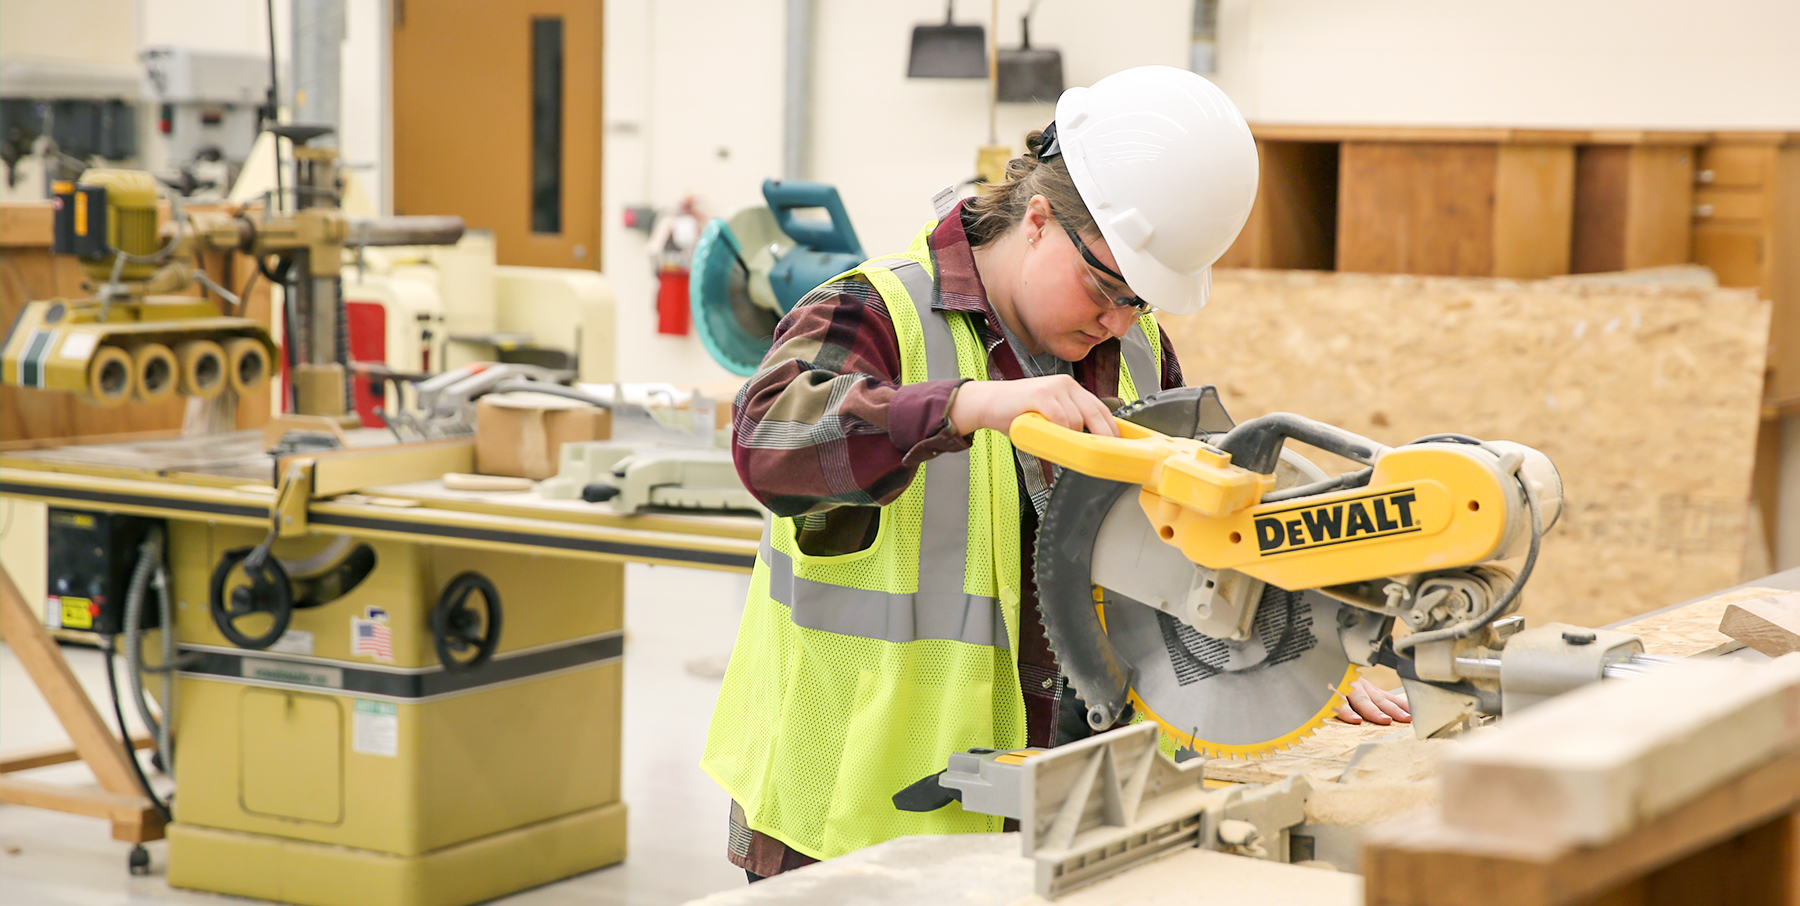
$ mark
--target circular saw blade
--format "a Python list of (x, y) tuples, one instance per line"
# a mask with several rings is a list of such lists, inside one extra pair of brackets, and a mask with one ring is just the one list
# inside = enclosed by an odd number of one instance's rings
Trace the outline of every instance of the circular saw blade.
[(1214, 757), (1254, 757), (1287, 747), (1318, 729), (1336, 711), (1337, 697), (1357, 675), (1343, 654), (1338, 635), (1339, 603), (1319, 593), (1291, 592), (1267, 586), (1248, 640), (1240, 642), (1210, 638), (1173, 616), (1122, 596), (1106, 596), (1102, 605), (1107, 638), (1135, 673), (1129, 698), (1146, 718), (1158, 722), (1177, 744)]
[[(1104, 709), (1127, 697), (1145, 718), (1157, 721), (1176, 743), (1213, 756), (1256, 757), (1288, 746), (1316, 730), (1335, 710), (1338, 696), (1356, 676), (1338, 637), (1340, 603), (1322, 594), (1266, 588), (1248, 640), (1238, 642), (1207, 637), (1174, 616), (1092, 583), (1095, 547), (1102, 523), (1110, 519), (1148, 522), (1138, 502), (1137, 487), (1065, 470), (1056, 484), (1039, 529), (1035, 552), (1040, 596), (1040, 615), (1060, 666), (1084, 702)], [(1191, 437), (1231, 427), (1211, 388), (1185, 388), (1156, 394), (1119, 412), (1119, 416), (1166, 434)]]

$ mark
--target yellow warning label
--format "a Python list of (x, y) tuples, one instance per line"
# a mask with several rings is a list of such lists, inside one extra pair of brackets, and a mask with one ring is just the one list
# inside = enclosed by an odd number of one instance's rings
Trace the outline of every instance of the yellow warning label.
[(94, 528), (96, 521), (92, 514), (68, 512), (53, 513), (51, 518), (59, 524), (80, 528)]
[(90, 598), (66, 597), (60, 598), (61, 626), (67, 629), (90, 629), (94, 626)]

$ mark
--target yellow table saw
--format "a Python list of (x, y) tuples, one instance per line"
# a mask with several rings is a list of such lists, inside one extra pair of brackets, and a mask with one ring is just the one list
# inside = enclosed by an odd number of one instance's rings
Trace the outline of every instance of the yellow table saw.
[(761, 521), (750, 516), (607, 515), (580, 501), (541, 500), (531, 493), (449, 492), (436, 477), (471, 470), (469, 441), (373, 446), (276, 458), (264, 453), (260, 433), (43, 450), (0, 457), (0, 494), (59, 507), (162, 519), (178, 653), (174, 716), (175, 821), (169, 826), (168, 878), (171, 885), (302, 904), (460, 906), (621, 861), (626, 855), (626, 807), (619, 790), (623, 562), (645, 562), (747, 572), (753, 561)]

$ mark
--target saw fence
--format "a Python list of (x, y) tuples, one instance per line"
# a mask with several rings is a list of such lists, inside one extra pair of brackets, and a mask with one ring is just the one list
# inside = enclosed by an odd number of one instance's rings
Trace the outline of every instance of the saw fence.
[[(1215, 275), (1212, 305), (1193, 317), (1161, 316), (1189, 384), (1216, 384), (1225, 407), (1239, 421), (1273, 411), (1292, 411), (1395, 445), (1441, 430), (1515, 441), (1540, 449), (1556, 463), (1565, 484), (1565, 511), (1546, 541), (1522, 611), (1533, 625), (1550, 619), (1599, 626), (1738, 583), (1745, 571), (1766, 574), (1767, 551), (1753, 543), (1750, 490), (1762, 392), (1770, 306), (1751, 291), (1672, 285), (1415, 277), (1328, 273), (1224, 270)], [(1315, 457), (1334, 475), (1349, 466), (1322, 453)]]

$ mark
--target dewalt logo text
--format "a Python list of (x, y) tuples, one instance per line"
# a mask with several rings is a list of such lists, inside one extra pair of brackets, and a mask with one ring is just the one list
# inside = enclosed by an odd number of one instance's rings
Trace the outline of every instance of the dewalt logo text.
[(1417, 495), (1413, 489), (1406, 488), (1313, 506), (1301, 506), (1260, 515), (1254, 521), (1260, 554), (1264, 557), (1387, 536), (1417, 532), (1421, 527), (1413, 510)]

